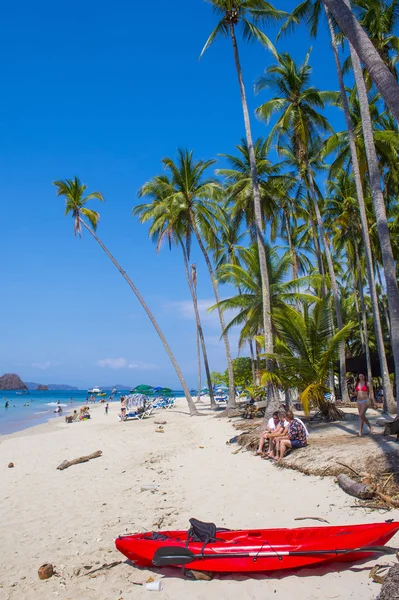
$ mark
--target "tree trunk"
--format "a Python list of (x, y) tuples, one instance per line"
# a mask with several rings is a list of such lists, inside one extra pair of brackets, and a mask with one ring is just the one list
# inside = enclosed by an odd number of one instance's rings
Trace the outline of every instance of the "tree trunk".
[[(399, 379), (399, 291), (396, 276), (395, 266), (389, 232), (385, 205), (381, 185), (381, 176), (375, 147), (367, 93), (359, 58), (351, 44), (349, 44), (352, 63), (360, 106), (363, 134), (368, 166), (370, 186), (371, 187), (374, 210), (376, 218), (378, 235), (381, 248), (382, 258), (387, 294), (391, 327), (391, 342), (395, 368), (395, 379)], [(396, 386), (396, 409), (399, 414), (399, 386)], [(388, 408), (392, 408), (391, 396), (388, 400)]]
[(191, 416), (199, 414), (191, 397), (189, 390), (179, 366), (157, 322), (143, 298), (129, 277), (106, 247), (89, 226), (80, 218), (79, 219), (80, 223), (85, 227), (94, 238), (121, 274), (128, 284), (136, 296), (141, 305), (145, 311), (163, 344), (166, 351), (180, 381), (189, 407), (189, 411)]
[(384, 288), (382, 282), (380, 269), (378, 264), (376, 261), (376, 269), (377, 277), (381, 290), (381, 300), (384, 314), (389, 335), (391, 335), (391, 330), (389, 314), (388, 308), (386, 303), (386, 299), (384, 297)]
[(359, 304), (358, 292), (359, 292), (355, 274), (354, 275), (354, 271), (352, 274), (353, 292), (355, 307), (358, 323), (359, 331), (361, 342), (362, 352), (366, 352), (365, 340), (363, 328), (362, 315)]
[(389, 107), (396, 120), (399, 121), (399, 87), (397, 82), (392, 74), (379, 55), (373, 44), (365, 32), (352, 12), (346, 0), (323, 0), (324, 5), (329, 9), (345, 35), (355, 49), (374, 82), (385, 102)]
[(284, 220), (289, 248), (291, 256), (292, 264), (292, 279), (294, 280), (298, 278), (298, 273), (299, 271), (297, 261), (296, 253), (292, 243), (291, 231), (290, 228), (289, 215), (287, 215), (287, 212), (284, 208)]
[(220, 298), (216, 278), (207, 252), (203, 243), (196, 224), (194, 220), (192, 220), (192, 227), (195, 235), (208, 268), (212, 284), (217, 305), (222, 332), (222, 336), (224, 341), (227, 364), (229, 384), (229, 397), (227, 405), (227, 408), (234, 408), (236, 407), (233, 369), (230, 346), (228, 335), (225, 329), (225, 322), (223, 312), (220, 307)]
[[(234, 26), (231, 22), (229, 25), (240, 92), (246, 137), (248, 148), (251, 171), (252, 190), (253, 194), (255, 218), (255, 225), (261, 275), (262, 285), (262, 297), (263, 319), (265, 346), (266, 355), (272, 354), (274, 350), (271, 315), (270, 289), (264, 241), (262, 213), (255, 153), (253, 143), (250, 120), (248, 109), (244, 84), (240, 62), (236, 37), (235, 36)], [(279, 406), (278, 396), (273, 385), (269, 382), (268, 387), (266, 414), (272, 414)], [(266, 357), (266, 371), (272, 372), (273, 368), (273, 363), (271, 359)]]
[[(371, 391), (370, 393), (372, 406), (375, 407), (375, 403), (374, 392), (372, 382), (372, 378), (371, 359), (370, 354), (368, 333), (367, 316), (366, 308), (364, 298), (363, 286), (359, 253), (358, 246), (355, 236), (353, 236), (355, 250), (356, 268), (358, 275), (358, 288), (360, 299), (360, 303), (362, 315), (364, 343), (366, 356), (367, 370), (368, 381), (371, 383)], [(384, 393), (384, 412), (387, 412), (386, 399)]]
[[(305, 154), (305, 161), (310, 187), (312, 197), (320, 236), (323, 245), (328, 267), (329, 274), (334, 302), (338, 329), (341, 330), (343, 326), (342, 314), (338, 287), (335, 274), (334, 267), (330, 250), (325, 234), (323, 223), (316, 195), (313, 178), (310, 165), (307, 157)], [(344, 403), (350, 402), (346, 380), (346, 368), (345, 343), (343, 340), (339, 345), (340, 384), (341, 390), (341, 398)]]
[(253, 383), (255, 386), (256, 382), (256, 372), (255, 359), (254, 355), (253, 342), (251, 338), (249, 341), (250, 354), (251, 358), (251, 363), (252, 375)]
[(393, 403), (392, 387), (390, 382), (381, 323), (378, 301), (375, 284), (371, 245), (361, 177), (355, 142), (355, 135), (347, 97), (344, 84), (336, 40), (333, 27), (329, 13), (326, 11), (336, 65), (345, 119), (347, 128), (352, 161), (352, 165), (358, 199), (362, 234), (367, 270), (367, 274), (373, 314), (374, 327), (376, 338), (383, 384), (384, 397), (390, 405)]
[[(182, 250), (187, 280), (192, 298), (196, 322), (197, 336), (197, 349), (199, 365), (199, 382), (200, 382), (200, 376), (201, 370), (200, 363), (199, 340), (201, 343), (207, 381), (207, 385), (209, 390), (210, 402), (212, 408), (216, 408), (216, 403), (214, 399), (213, 387), (210, 372), (206, 346), (201, 322), (198, 307), (196, 288), (190, 277), (187, 253), (183, 242), (180, 242)], [(200, 397), (200, 383), (199, 383), (198, 392), (198, 401)]]

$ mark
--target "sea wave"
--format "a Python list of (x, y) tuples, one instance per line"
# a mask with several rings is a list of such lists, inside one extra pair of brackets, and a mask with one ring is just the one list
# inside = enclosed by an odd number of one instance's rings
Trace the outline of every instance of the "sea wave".
[(43, 411), (35, 412), (34, 415), (45, 414), (49, 413), (49, 411), (47, 410), (45, 411)]
[(47, 406), (59, 406), (64, 407), (68, 406), (67, 404), (63, 404), (63, 403), (58, 404), (57, 402), (49, 402), (51, 403), (46, 403)]

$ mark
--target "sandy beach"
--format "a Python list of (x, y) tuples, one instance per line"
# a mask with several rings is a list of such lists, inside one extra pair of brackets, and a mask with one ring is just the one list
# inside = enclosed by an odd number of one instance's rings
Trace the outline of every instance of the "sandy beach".
[[(193, 418), (187, 416), (184, 400), (180, 400), (175, 409), (160, 412), (144, 421), (117, 422), (119, 403), (112, 403), (107, 417), (102, 406), (94, 407), (91, 421), (69, 424), (56, 420), (0, 439), (1, 497), (2, 514), (0, 537), (0, 582), (1, 596), (7, 599), (37, 600), (57, 597), (67, 600), (122, 600), (144, 597), (151, 593), (134, 583), (143, 583), (151, 576), (162, 581), (163, 588), (158, 597), (173, 599), (256, 599), (275, 598), (303, 600), (345, 599), (370, 600), (377, 597), (380, 586), (367, 577), (374, 563), (393, 563), (392, 557), (350, 565), (332, 565), (273, 576), (217, 576), (211, 582), (182, 580), (180, 571), (171, 569), (145, 571), (132, 567), (114, 547), (114, 537), (127, 532), (175, 528), (187, 529), (189, 517), (194, 517), (230, 528), (290, 527), (319, 525), (316, 521), (294, 521), (298, 517), (320, 517), (334, 524), (374, 522), (390, 518), (399, 519), (399, 511), (391, 511), (389, 515), (350, 508), (355, 500), (346, 495), (330, 477), (320, 478), (280, 469), (245, 452), (231, 454), (237, 448), (224, 443), (236, 433), (229, 421), (210, 415)], [(92, 453), (102, 449), (103, 457), (59, 471), (55, 468), (64, 460)], [(47, 562), (54, 564), (59, 575), (45, 581), (38, 580), (38, 567)], [(163, 434), (155, 432), (154, 418), (167, 420)], [(141, 485), (159, 483), (159, 491), (141, 491)], [(92, 570), (121, 559), (121, 564), (89, 574)], [(399, 546), (399, 535), (392, 539), (392, 545)], [(12, 460), (15, 468), (6, 468)]]

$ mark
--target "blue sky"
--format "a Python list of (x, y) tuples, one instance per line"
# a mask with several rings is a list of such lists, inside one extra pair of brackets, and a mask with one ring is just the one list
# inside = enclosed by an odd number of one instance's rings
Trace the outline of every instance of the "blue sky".
[[(17, 372), (26, 380), (87, 386), (119, 383), (181, 386), (148, 319), (124, 281), (95, 242), (86, 235), (81, 240), (73, 237), (72, 219), (64, 217), (63, 201), (57, 198), (51, 181), (78, 175), (91, 189), (103, 192), (105, 204), (97, 207), (102, 212), (98, 233), (135, 282), (155, 314), (191, 386), (196, 387), (195, 325), (180, 253), (163, 248), (157, 256), (146, 227), (131, 216), (139, 185), (162, 170), (160, 158), (175, 155), (178, 146), (193, 149), (197, 158), (217, 157), (218, 153), (231, 153), (245, 132), (230, 40), (218, 40), (199, 63), (198, 55), (216, 21), (210, 6), (202, 0), (138, 3), (118, 0), (112, 3), (40, 0), (33, 4), (25, 0), (3, 6), (0, 35), (2, 93), (0, 99), (0, 188), (2, 227), (0, 239), (2, 290), (0, 297), (0, 372)], [(335, 69), (324, 23), (317, 41), (310, 40), (304, 29), (278, 43), (278, 51), (288, 51), (300, 62), (312, 44), (313, 83), (321, 89), (337, 89)], [(200, 304), (204, 315), (212, 370), (226, 368), (216, 314), (205, 313), (212, 300), (212, 289), (197, 247), (193, 247), (192, 259), (198, 263)], [(254, 98), (251, 85), (273, 58), (262, 47), (241, 45), (241, 57), (251, 111), (271, 95), (265, 91)], [(253, 118), (254, 137), (267, 134), (267, 128)], [(335, 110), (328, 112), (333, 126), (341, 127), (341, 115)], [(290, 11), (298, 2), (283, 0), (278, 7)], [(237, 334), (232, 335), (233, 354), (237, 353)], [(276, 30), (268, 30), (273, 40)]]

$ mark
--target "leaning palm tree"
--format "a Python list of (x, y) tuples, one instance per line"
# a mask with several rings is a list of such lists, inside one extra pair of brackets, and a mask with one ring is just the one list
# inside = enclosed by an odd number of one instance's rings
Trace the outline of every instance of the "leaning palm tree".
[[(166, 176), (159, 176), (143, 185), (139, 193), (140, 197), (153, 194), (153, 184), (160, 188), (157, 193), (161, 194), (168, 206), (170, 211), (175, 214), (175, 219), (184, 225), (185, 231), (184, 235), (187, 257), (190, 258), (190, 249), (193, 234), (196, 239), (206, 262), (217, 303), (219, 300), (218, 285), (212, 264), (205, 244), (218, 236), (216, 224), (222, 198), (222, 187), (217, 180), (206, 176), (208, 168), (214, 164), (214, 160), (203, 161), (194, 159), (192, 151), (179, 149), (176, 163), (169, 157), (164, 158), (162, 162), (167, 172)], [(234, 377), (229, 339), (225, 329), (224, 316), (219, 310), (219, 316), (225, 349), (227, 366), (229, 378), (229, 395), (228, 408), (235, 408), (235, 398)], [(210, 245), (215, 247), (216, 241)]]
[[(336, 92), (321, 91), (310, 85), (311, 68), (309, 64), (309, 51), (302, 65), (297, 66), (288, 52), (278, 56), (276, 64), (270, 66), (266, 69), (265, 76), (259, 78), (256, 87), (258, 91), (266, 87), (272, 87), (276, 93), (275, 97), (261, 105), (256, 111), (259, 117), (268, 123), (273, 114), (278, 113), (279, 117), (270, 132), (270, 138), (280, 140), (289, 137), (293, 139), (296, 155), (305, 168), (306, 181), (309, 187), (318, 226), (320, 238), (323, 243), (334, 300), (338, 330), (342, 329), (343, 325), (338, 287), (332, 258), (328, 241), (325, 235), (322, 217), (317, 197), (313, 171), (309, 162), (309, 150), (312, 143), (319, 138), (320, 134), (332, 131), (328, 121), (319, 111), (327, 103), (337, 99)], [(349, 402), (349, 398), (346, 381), (346, 370), (345, 347), (341, 341), (339, 354), (340, 368), (340, 387), (343, 401)]]
[(366, 33), (351, 10), (349, 0), (322, 0), (325, 6), (333, 16), (358, 56), (366, 68), (387, 105), (395, 117), (399, 122), (399, 86), (394, 76), (387, 65), (386, 65)]
[(266, 373), (263, 377), (263, 384), (271, 377), (275, 378), (276, 383), (285, 388), (296, 388), (299, 392), (305, 413), (309, 413), (312, 404), (319, 408), (322, 414), (328, 419), (341, 419), (343, 415), (332, 402), (326, 400), (325, 395), (328, 390), (327, 382), (329, 370), (333, 367), (336, 358), (339, 345), (344, 341), (353, 327), (353, 323), (348, 324), (331, 336), (330, 322), (331, 300), (328, 296), (323, 299), (319, 299), (314, 303), (304, 303), (303, 311), (296, 311), (293, 307), (287, 306), (276, 310), (273, 316), (273, 324), (276, 329), (279, 341), (272, 358), (277, 361), (278, 366), (274, 372), (270, 375)]
[[(266, 352), (269, 353), (273, 352), (273, 342), (270, 312), (270, 294), (266, 260), (264, 249), (264, 232), (262, 218), (261, 200), (255, 154), (245, 88), (239, 54), (236, 33), (236, 29), (240, 26), (244, 40), (251, 42), (256, 40), (276, 55), (275, 48), (270, 40), (257, 26), (269, 22), (282, 20), (287, 14), (274, 8), (271, 4), (263, 0), (208, 0), (216, 12), (221, 18), (217, 25), (208, 38), (201, 53), (201, 57), (216, 38), (230, 36), (232, 44), (240, 92), (244, 121), (246, 138), (250, 161), (255, 220), (256, 234), (262, 278), (263, 329), (265, 334)], [(274, 410), (279, 403), (274, 388), (269, 385), (268, 412)], [(266, 369), (272, 368), (272, 363), (267, 361)]]
[(138, 193), (139, 198), (145, 196), (153, 200), (146, 204), (141, 204), (133, 209), (133, 215), (139, 215), (141, 223), (151, 221), (149, 233), (151, 239), (156, 242), (157, 252), (166, 239), (170, 249), (173, 244), (179, 247), (182, 251), (186, 277), (192, 299), (196, 322), (197, 342), (197, 357), (200, 365), (200, 354), (198, 350), (198, 341), (201, 345), (210, 398), (211, 407), (216, 408), (214, 397), (206, 345), (198, 306), (196, 284), (193, 280), (189, 267), (190, 227), (185, 220), (186, 214), (178, 207), (176, 211), (170, 196), (170, 180), (165, 174), (154, 178), (142, 186)]
[[(190, 415), (196, 415), (198, 412), (192, 399), (186, 382), (179, 366), (155, 318), (138, 290), (130, 278), (95, 233), (100, 216), (98, 212), (86, 207), (87, 202), (92, 199), (97, 199), (103, 202), (104, 198), (100, 192), (95, 192), (85, 195), (86, 185), (82, 183), (76, 176), (74, 179), (59, 180), (53, 182), (57, 189), (57, 196), (65, 198), (66, 202), (65, 215), (71, 214), (74, 225), (74, 234), (81, 236), (82, 226), (91, 234), (124, 278), (136, 296), (145, 311), (163, 344), (166, 351), (180, 381), (189, 407)], [(91, 227), (85, 222), (84, 217), (88, 220)]]

